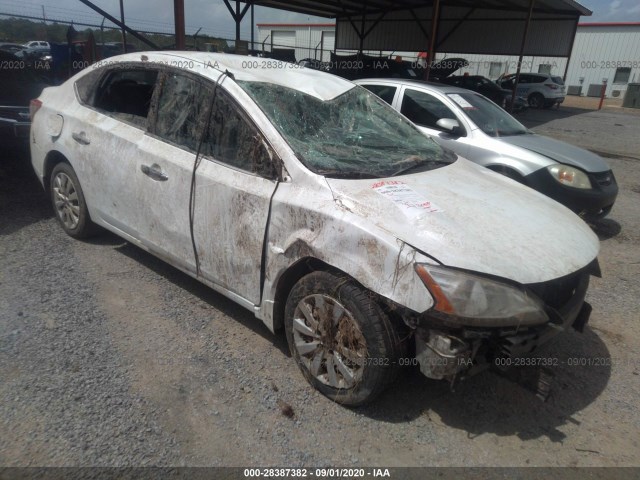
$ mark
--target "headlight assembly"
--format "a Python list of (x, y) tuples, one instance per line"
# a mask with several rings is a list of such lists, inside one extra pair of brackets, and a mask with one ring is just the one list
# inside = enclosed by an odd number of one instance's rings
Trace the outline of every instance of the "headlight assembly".
[(586, 189), (592, 188), (591, 183), (586, 173), (572, 166), (561, 164), (553, 164), (555, 165), (548, 166), (547, 169), (553, 178), (561, 184), (575, 188)]
[(440, 266), (435, 266), (427, 264), (416, 264), (416, 272), (435, 299), (434, 310), (448, 317), (449, 322), (454, 319), (461, 324), (482, 327), (495, 327), (535, 325), (545, 323), (549, 320), (542, 303), (535, 297), (530, 295), (523, 289), (504, 283), (480, 276)]

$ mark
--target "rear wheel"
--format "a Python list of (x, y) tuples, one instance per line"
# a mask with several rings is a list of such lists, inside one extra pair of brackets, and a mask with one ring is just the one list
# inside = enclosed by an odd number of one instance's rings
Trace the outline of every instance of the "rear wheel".
[(69, 164), (63, 162), (56, 165), (53, 169), (50, 179), (50, 187), (51, 199), (55, 214), (64, 231), (69, 235), (75, 238), (85, 238), (96, 233), (97, 227), (91, 220), (88, 211), (80, 183), (73, 169)]
[(311, 273), (298, 281), (289, 294), (285, 311), (285, 330), (291, 353), (308, 382), (327, 397), (341, 404), (356, 406), (373, 400), (395, 378), (397, 357), (400, 350), (400, 341), (393, 325), (376, 301), (374, 296), (349, 278), (320, 271)]
[(544, 102), (545, 100), (542, 94), (538, 93), (532, 93), (528, 98), (528, 102), (530, 107), (535, 108), (541, 108), (544, 106)]

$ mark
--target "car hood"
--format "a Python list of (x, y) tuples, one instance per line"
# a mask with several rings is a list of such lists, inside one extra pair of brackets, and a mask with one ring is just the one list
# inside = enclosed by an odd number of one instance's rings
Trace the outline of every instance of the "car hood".
[(586, 266), (598, 255), (599, 241), (590, 228), (567, 208), (535, 191), (463, 159), (459, 159), (454, 164), (430, 171), (378, 180), (327, 179), (336, 201), (339, 205), (364, 218), (395, 237), (447, 265), (506, 278), (525, 284), (547, 281), (572, 273)]
[(549, 158), (557, 162), (574, 166), (591, 173), (602, 172), (610, 170), (608, 164), (599, 156), (589, 151), (555, 139), (535, 134), (508, 136), (499, 138), (500, 141), (529, 150)]

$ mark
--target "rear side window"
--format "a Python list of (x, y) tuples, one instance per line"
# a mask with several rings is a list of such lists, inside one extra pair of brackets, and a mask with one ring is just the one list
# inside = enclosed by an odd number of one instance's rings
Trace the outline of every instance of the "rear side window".
[(551, 77), (551, 79), (554, 83), (561, 85), (564, 85), (564, 82), (562, 78), (558, 76), (555, 76)]
[(176, 145), (195, 152), (197, 148), (199, 130), (198, 125), (203, 112), (208, 107), (208, 103), (204, 100), (202, 94), (204, 87), (202, 83), (191, 77), (180, 73), (168, 73), (162, 81), (162, 86), (158, 103), (158, 110), (155, 128), (155, 133), (164, 139)]
[(370, 91), (379, 97), (387, 103), (391, 105), (393, 101), (395, 94), (397, 90), (397, 87), (385, 85), (363, 85), (366, 89)]
[(93, 106), (94, 102), (94, 95), (97, 89), (99, 80), (105, 73), (105, 69), (96, 69), (83, 76), (75, 82), (75, 87), (79, 102), (85, 105)]
[(116, 118), (141, 127), (145, 127), (158, 74), (157, 70), (141, 68), (134, 68), (130, 69), (118, 68), (108, 72), (100, 83), (94, 95), (92, 106), (98, 110), (107, 113)]

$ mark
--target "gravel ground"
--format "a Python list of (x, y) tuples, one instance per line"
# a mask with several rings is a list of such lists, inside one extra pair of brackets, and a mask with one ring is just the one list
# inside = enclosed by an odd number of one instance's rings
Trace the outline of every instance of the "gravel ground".
[(132, 466), (147, 465), (270, 466), (637, 466), (640, 437), (639, 376), (640, 221), (636, 212), (640, 194), (640, 124), (634, 116), (613, 112), (590, 112), (563, 109), (526, 113), (520, 118), (532, 128), (614, 156), (610, 161), (622, 189), (612, 216), (594, 226), (601, 239), (603, 279), (594, 279), (588, 298), (595, 310), (584, 334), (569, 332), (539, 354), (566, 362), (572, 358), (609, 359), (599, 366), (557, 366), (553, 393), (546, 404), (510, 381), (488, 373), (472, 378), (451, 392), (447, 384), (428, 380), (409, 368), (374, 405), (353, 410), (334, 404), (309, 388), (288, 354), (284, 335), (273, 335), (248, 312), (148, 254), (107, 233), (85, 243), (64, 235), (52, 216), (47, 199), (20, 156), (4, 154), (0, 169), (0, 466)]

